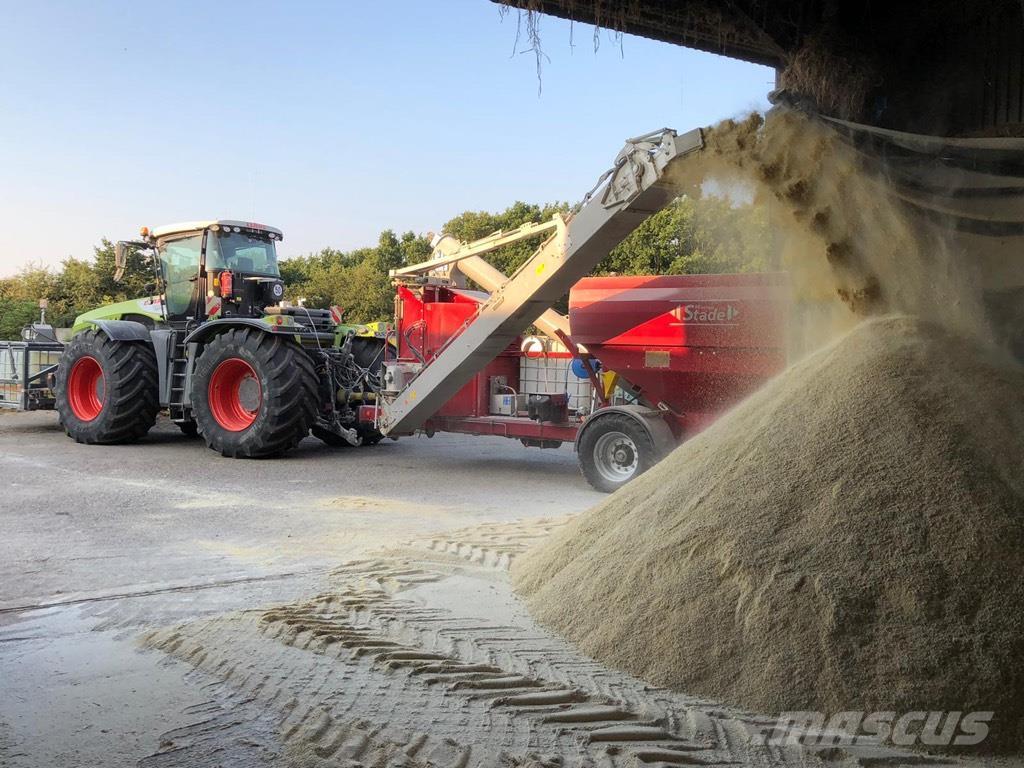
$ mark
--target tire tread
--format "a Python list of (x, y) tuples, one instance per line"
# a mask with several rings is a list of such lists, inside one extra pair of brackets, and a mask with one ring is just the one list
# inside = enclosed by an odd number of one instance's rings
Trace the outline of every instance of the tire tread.
[[(81, 444), (114, 444), (134, 442), (146, 435), (155, 423), (159, 411), (158, 378), (157, 363), (153, 349), (149, 344), (137, 341), (115, 341), (100, 331), (90, 330), (77, 335), (68, 346), (58, 369), (55, 393), (59, 420), (68, 435)], [(99, 359), (103, 368), (105, 392), (104, 412), (91, 422), (81, 422), (74, 416), (67, 399), (66, 383), (72, 364), (86, 354)]]
[[(248, 328), (238, 328), (226, 331), (207, 344), (198, 362), (193, 384), (192, 399), (199, 433), (210, 448), (229, 458), (263, 458), (279, 455), (293, 448), (306, 436), (315, 420), (318, 394), (318, 378), (312, 361), (307, 353), (294, 342)], [(253, 356), (269, 383), (262, 394), (267, 405), (266, 416), (257, 434), (248, 430), (238, 433), (227, 432), (217, 425), (205, 401), (209, 378), (217, 364), (242, 350)]]

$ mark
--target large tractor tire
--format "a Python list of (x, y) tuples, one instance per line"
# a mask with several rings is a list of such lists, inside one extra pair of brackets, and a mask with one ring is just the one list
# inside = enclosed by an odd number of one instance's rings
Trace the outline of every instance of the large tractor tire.
[(596, 416), (583, 432), (577, 444), (578, 459), (582, 473), (588, 482), (597, 490), (609, 493), (614, 492), (653, 466), (659, 460), (654, 441), (649, 431), (635, 419), (622, 413), (609, 413)]
[(159, 408), (157, 363), (152, 346), (146, 341), (114, 341), (101, 332), (91, 330), (79, 334), (68, 344), (59, 364), (55, 383), (56, 406), (61, 424), (68, 435), (81, 444), (111, 444), (132, 442), (144, 436), (154, 424)]
[(219, 335), (204, 348), (197, 362), (193, 378), (191, 397), (198, 430), (209, 447), (227, 457), (242, 458), (260, 458), (278, 455), (292, 448), (308, 434), (316, 416), (318, 381), (311, 359), (295, 342), (287, 338), (248, 328), (236, 328)]

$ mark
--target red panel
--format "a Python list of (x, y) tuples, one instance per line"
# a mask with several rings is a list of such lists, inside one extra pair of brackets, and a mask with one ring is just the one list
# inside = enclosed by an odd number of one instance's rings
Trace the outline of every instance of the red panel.
[[(417, 291), (400, 285), (398, 289), (399, 315), (397, 326), (399, 359), (406, 362), (431, 361), (447, 343), (463, 329), (467, 321), (475, 315), (480, 302), (486, 298), (486, 294), (428, 285)], [(487, 416), (490, 408), (489, 377), (504, 375), (512, 388), (517, 388), (519, 379), (519, 344), (517, 340), (449, 400), (437, 413), (458, 417)]]
[(570, 293), (570, 325), (573, 339), (582, 344), (608, 369), (616, 372), (638, 389), (641, 399), (652, 405), (663, 403), (671, 408), (687, 432), (697, 431), (785, 367), (785, 322), (788, 299), (788, 282), (785, 274), (774, 274), (601, 277), (581, 280)]
[(629, 345), (673, 347), (691, 346), (761, 348), (783, 346), (788, 284), (785, 274), (764, 274), (602, 277), (582, 279), (572, 289), (570, 295), (570, 324), (573, 339), (593, 350), (593, 345)]
[(427, 323), (427, 330), (425, 346), (425, 355), (428, 360), (434, 358), (447, 341), (461, 330), (466, 321), (476, 314), (477, 304), (438, 302), (426, 304), (425, 309), (425, 315)]

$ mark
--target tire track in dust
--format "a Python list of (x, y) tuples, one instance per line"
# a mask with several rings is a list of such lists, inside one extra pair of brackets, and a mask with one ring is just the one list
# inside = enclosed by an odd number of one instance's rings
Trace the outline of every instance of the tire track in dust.
[[(331, 573), (330, 590), (304, 601), (196, 621), (146, 635), (143, 642), (219, 681), (210, 688), (219, 697), (215, 717), (198, 711), (198, 722), (165, 738), (161, 750), (142, 763), (146, 767), (202, 764), (194, 758), (216, 753), (221, 764), (269, 765), (540, 766), (612, 766), (749, 765), (763, 768), (868, 763), (841, 749), (822, 756), (799, 747), (765, 747), (749, 739), (765, 722), (761, 719), (651, 686), (578, 655), (569, 645), (538, 628), (512, 596), (504, 570), (529, 546), (566, 520), (489, 524), (417, 540), (373, 558), (346, 563)], [(471, 615), (465, 590), (482, 590), (499, 607), (490, 618)], [(876, 750), (871, 765), (902, 762)], [(252, 744), (259, 744), (260, 763), (254, 761)]]

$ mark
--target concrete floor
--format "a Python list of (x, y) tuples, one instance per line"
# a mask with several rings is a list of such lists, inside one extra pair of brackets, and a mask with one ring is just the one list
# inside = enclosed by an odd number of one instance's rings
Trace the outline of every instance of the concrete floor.
[(412, 438), (365, 448), (328, 448), (311, 437), (285, 458), (263, 461), (227, 460), (162, 422), (138, 445), (103, 447), (77, 445), (61, 432), (53, 413), (0, 414), (0, 681), (0, 766), (134, 765), (159, 747), (159, 737), (206, 700), (202, 691), (176, 668), (162, 663), (160, 655), (139, 651), (136, 638), (147, 629), (226, 611), (246, 610), (309, 593), (332, 567), (365, 552), (414, 537), (491, 521), (554, 516), (584, 509), (603, 498), (584, 483), (570, 449), (539, 451), (505, 439), (439, 435), (432, 439)]

